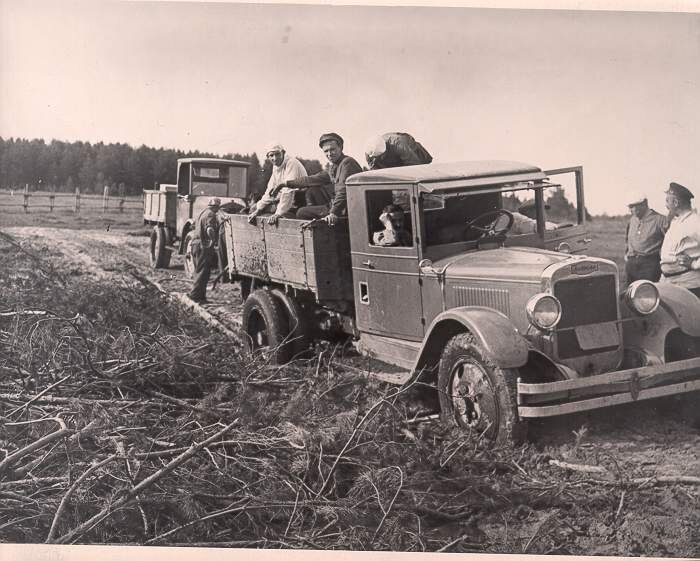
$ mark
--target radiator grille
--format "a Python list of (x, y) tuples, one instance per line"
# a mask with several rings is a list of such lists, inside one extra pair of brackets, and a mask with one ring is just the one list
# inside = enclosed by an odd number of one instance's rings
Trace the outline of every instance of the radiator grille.
[(586, 278), (568, 278), (557, 282), (554, 286), (554, 294), (560, 302), (562, 307), (562, 316), (557, 328), (557, 354), (563, 359), (589, 355), (616, 349), (617, 343), (609, 347), (587, 350), (581, 349), (575, 332), (572, 328), (577, 326), (595, 324), (617, 320), (617, 310), (616, 279), (615, 275), (600, 275)]
[(509, 294), (507, 290), (478, 287), (473, 287), (455, 286), (456, 306), (483, 306), (498, 310), (510, 317)]

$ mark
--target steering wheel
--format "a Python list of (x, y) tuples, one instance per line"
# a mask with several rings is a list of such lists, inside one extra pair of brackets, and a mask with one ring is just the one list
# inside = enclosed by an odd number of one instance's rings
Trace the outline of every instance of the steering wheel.
[[(482, 233), (482, 237), (496, 237), (507, 233), (511, 228), (514, 222), (514, 217), (512, 213), (504, 209), (498, 209), (483, 213), (467, 223), (467, 231), (474, 229)], [(501, 224), (501, 217), (508, 219), (505, 224)]]

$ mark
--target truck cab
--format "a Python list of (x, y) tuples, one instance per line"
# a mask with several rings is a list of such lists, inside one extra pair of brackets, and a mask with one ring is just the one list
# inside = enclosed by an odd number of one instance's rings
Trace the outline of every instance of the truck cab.
[[(553, 416), (700, 389), (700, 303), (691, 292), (667, 283), (636, 282), (621, 291), (617, 266), (609, 260), (585, 256), (588, 239), (581, 167), (547, 171), (519, 162), (487, 161), (411, 166), (358, 173), (347, 180), (348, 218), (332, 228), (324, 224), (281, 219), (277, 225), (248, 225), (244, 217), (231, 216), (225, 224), (234, 276), (247, 285), (243, 324), (251, 348), (274, 348), (278, 359), (289, 359), (289, 341), (305, 341), (313, 329), (338, 327), (354, 337), (359, 351), (402, 369), (394, 381), (432, 392), (446, 421), (495, 441), (521, 440), (529, 418)], [(376, 234), (383, 229), (382, 214), (389, 204), (402, 210), (405, 235), (394, 237), (402, 243), (382, 244)], [(523, 216), (518, 210), (528, 200), (535, 209), (534, 217)]]
[(250, 163), (241, 161), (215, 158), (178, 158), (177, 179), (175, 184), (160, 184), (158, 190), (144, 190), (144, 223), (154, 227), (151, 234), (150, 255), (151, 265), (155, 268), (167, 268), (174, 243), (178, 253), (186, 255), (185, 263), (186, 271), (191, 275), (192, 265), (189, 250), (192, 235), (190, 233), (197, 217), (206, 207), (210, 198), (217, 197), (221, 199), (222, 205), (229, 203), (242, 207), (246, 206), (250, 191), (247, 178)]

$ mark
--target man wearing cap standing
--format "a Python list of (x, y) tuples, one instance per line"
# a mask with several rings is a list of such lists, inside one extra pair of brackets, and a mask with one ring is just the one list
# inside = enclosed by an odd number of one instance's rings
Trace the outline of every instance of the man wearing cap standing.
[(371, 138), (366, 142), (365, 154), (369, 169), (380, 169), (405, 166), (426, 164), (431, 163), (433, 158), (425, 148), (408, 133), (392, 132)]
[(693, 194), (685, 187), (677, 183), (671, 183), (666, 193), (666, 206), (672, 219), (660, 250), (662, 275), (661, 282), (668, 282), (688, 289), (700, 298), (700, 218), (691, 207), (691, 201)]
[(248, 218), (249, 222), (253, 222), (256, 216), (263, 212), (268, 211), (273, 213), (266, 220), (273, 225), (278, 219), (288, 213), (294, 204), (294, 192), (289, 189), (282, 189), (278, 195), (273, 195), (277, 186), (287, 181), (298, 179), (307, 176), (307, 172), (299, 160), (287, 155), (282, 145), (278, 143), (271, 143), (265, 156), (272, 165), (272, 174), (268, 182), (267, 188), (263, 196), (254, 206)]
[(277, 186), (275, 191), (285, 187), (297, 190), (306, 190), (310, 188), (319, 187), (323, 188), (330, 184), (333, 189), (333, 195), (328, 204), (311, 205), (301, 208), (297, 213), (297, 218), (307, 220), (321, 218), (331, 226), (335, 224), (337, 217), (345, 215), (347, 210), (346, 181), (349, 176), (362, 171), (361, 167), (355, 159), (343, 153), (343, 139), (337, 133), (327, 133), (320, 137), (319, 146), (323, 151), (329, 162), (327, 170), (307, 177), (285, 182)]
[(217, 213), (221, 205), (220, 199), (215, 197), (210, 199), (207, 206), (199, 215), (195, 221), (191, 246), (191, 251), (195, 272), (193, 286), (188, 296), (197, 303), (207, 303), (206, 296), (206, 289), (210, 276), (212, 265), (217, 261), (215, 244), (218, 239), (219, 224), (217, 217)]
[(643, 195), (637, 195), (632, 197), (628, 205), (631, 215), (626, 231), (625, 267), (628, 284), (638, 280), (646, 280), (657, 282), (661, 277), (660, 256), (660, 251), (669, 223), (668, 218), (649, 208), (647, 198)]

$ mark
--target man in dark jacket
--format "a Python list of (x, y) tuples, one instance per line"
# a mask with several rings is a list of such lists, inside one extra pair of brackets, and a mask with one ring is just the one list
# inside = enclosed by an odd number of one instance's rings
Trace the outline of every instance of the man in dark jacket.
[(215, 243), (219, 238), (219, 225), (217, 217), (217, 213), (221, 205), (220, 199), (215, 197), (209, 200), (208, 205), (199, 215), (195, 221), (191, 246), (191, 250), (195, 272), (193, 286), (188, 296), (197, 303), (207, 303), (206, 296), (206, 289), (210, 276), (212, 266), (217, 260)]
[(371, 138), (367, 143), (365, 150), (366, 159), (370, 169), (379, 169), (415, 165), (427, 164), (432, 162), (432, 155), (417, 141), (409, 133), (393, 132)]
[(325, 204), (301, 207), (297, 212), (296, 217), (305, 220), (321, 218), (331, 226), (335, 224), (338, 216), (344, 216), (347, 211), (346, 179), (350, 176), (363, 170), (355, 159), (343, 153), (343, 139), (337, 133), (328, 133), (320, 136), (319, 145), (330, 162), (327, 170), (310, 176), (288, 181), (278, 186), (275, 192), (284, 187), (292, 189), (307, 189), (311, 187), (317, 187), (330, 186), (333, 191), (332, 199), (329, 204)]

